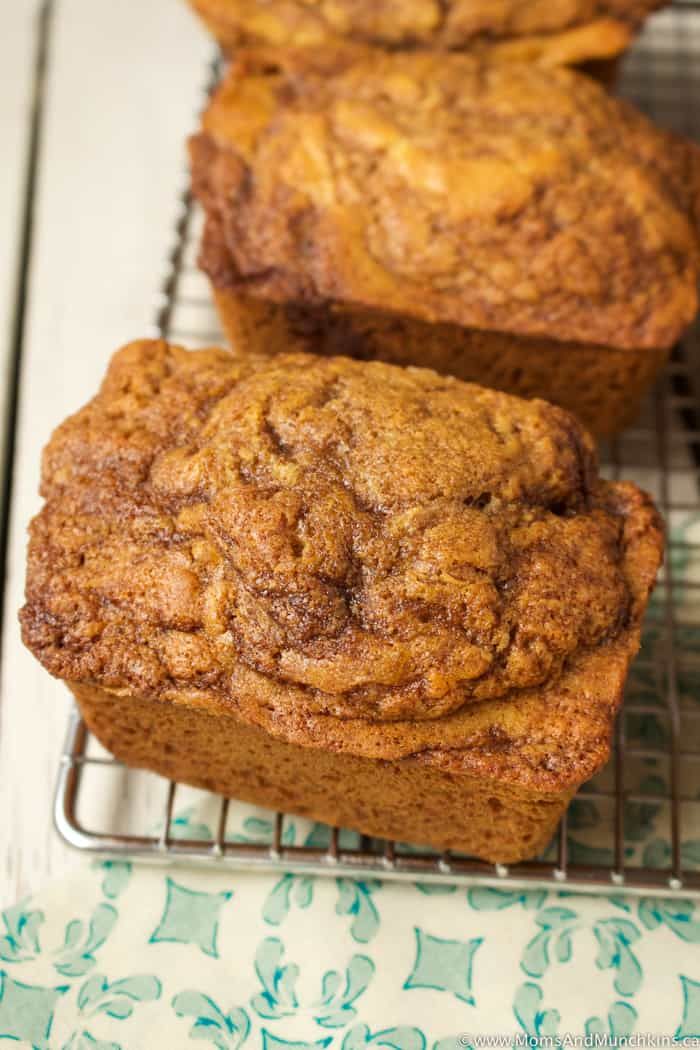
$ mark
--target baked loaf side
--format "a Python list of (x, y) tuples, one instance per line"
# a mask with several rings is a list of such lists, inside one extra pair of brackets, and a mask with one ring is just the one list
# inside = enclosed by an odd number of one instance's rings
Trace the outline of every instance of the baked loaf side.
[(368, 835), (440, 848), (460, 850), (496, 863), (510, 864), (544, 851), (574, 791), (555, 793), (512, 785), (491, 776), (450, 771), (423, 760), (421, 755), (382, 761), (320, 747), (312, 749), (282, 740), (253, 724), (244, 723), (228, 712), (203, 711), (128, 695), (122, 696), (96, 686), (74, 683), (70, 685), (89, 730), (122, 762), (231, 798), (325, 822), (331, 826), (355, 828)]
[(267, 0), (192, 0), (193, 7), (225, 50), (232, 51), (242, 46), (326, 46), (346, 42), (394, 48), (420, 48), (486, 50), (504, 57), (540, 61), (550, 64), (576, 63), (617, 54), (626, 48), (635, 29), (651, 11), (663, 5), (661, 0), (623, 0), (619, 3), (593, 0), (543, 0), (539, 2), (472, 0), (415, 0), (398, 4), (393, 0), (331, 0)]
[(467, 328), (633, 350), (669, 348), (693, 319), (697, 310), (698, 240), (694, 214), (700, 182), (697, 148), (653, 127), (644, 117), (585, 77), (568, 70), (482, 62), (465, 55), (399, 54), (354, 57), (327, 50), (245, 57), (236, 62), (204, 115), (202, 132), (192, 140), (193, 184), (217, 233), (219, 249), (202, 257), (215, 286), (279, 302), (364, 307)]
[[(289, 809), (342, 819), (364, 831), (399, 835), (408, 804), (380, 806), (381, 784), (416, 781), (415, 806), (425, 792), (454, 797), (449, 824), (464, 831), (460, 847), (502, 858), (529, 848), (508, 831), (514, 815), (503, 800), (517, 796), (531, 815), (527, 842), (539, 845), (575, 788), (606, 761), (614, 716), (660, 557), (661, 537), (656, 511), (635, 486), (599, 481), (591, 439), (568, 414), (543, 402), (524, 402), (424, 370), (301, 354), (239, 359), (220, 349), (191, 353), (161, 342), (143, 342), (116, 354), (98, 397), (55, 432), (44, 456), (42, 490), (46, 504), (31, 526), (26, 604), (21, 614), (24, 641), (50, 672), (70, 683), (97, 735), (124, 760), (270, 805), (289, 794)], [(330, 754), (338, 764), (338, 785), (306, 786)], [(503, 803), (501, 834), (486, 851), (482, 834), (498, 808)], [(484, 820), (471, 837), (459, 813), (477, 806)], [(430, 822), (419, 813), (402, 837), (423, 838)], [(355, 772), (374, 799), (350, 792)], [(308, 764), (304, 779), (284, 773)], [(454, 836), (442, 825), (430, 841)], [(475, 794), (475, 779), (489, 789)]]

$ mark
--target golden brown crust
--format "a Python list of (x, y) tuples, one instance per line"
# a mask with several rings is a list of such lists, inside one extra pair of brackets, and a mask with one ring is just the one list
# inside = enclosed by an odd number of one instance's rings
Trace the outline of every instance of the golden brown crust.
[(567, 70), (483, 62), (463, 55), (348, 53), (329, 50), (241, 57), (215, 95), (192, 146), (194, 188), (221, 234), (220, 256), (203, 260), (215, 285), (276, 301), (362, 306), (465, 327), (634, 349), (671, 347), (697, 312), (698, 240), (694, 216), (700, 182), (696, 148), (654, 128), (645, 118), (585, 77)]
[(242, 46), (327, 46), (349, 41), (392, 48), (487, 49), (511, 57), (540, 59), (550, 64), (575, 62), (617, 54), (627, 46), (632, 32), (650, 12), (663, 5), (661, 0), (494, 0), (340, 0), (191, 0), (192, 5), (225, 49), (230, 51)]
[(53, 675), (124, 694), (231, 714), (288, 742), (385, 759), (419, 755), (428, 763), (558, 792), (590, 775), (607, 756), (610, 728), (660, 557), (661, 533), (652, 505), (635, 487), (597, 479), (592, 441), (571, 416), (543, 402), (524, 402), (424, 370), (306, 355), (238, 358), (218, 349), (193, 353), (159, 342), (142, 342), (117, 353), (98, 397), (56, 431), (44, 455), (42, 490), (46, 504), (31, 526), (26, 605), (21, 614), (24, 640)]

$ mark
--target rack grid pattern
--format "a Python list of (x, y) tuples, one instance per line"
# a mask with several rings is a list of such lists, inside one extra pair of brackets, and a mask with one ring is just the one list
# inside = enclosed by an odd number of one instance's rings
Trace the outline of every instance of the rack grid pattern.
[[(452, 853), (440, 853), (330, 830), (323, 846), (286, 844), (284, 814), (273, 814), (270, 842), (239, 842), (226, 831), (236, 803), (219, 798), (215, 834), (203, 839), (181, 834), (175, 817), (181, 786), (169, 783), (157, 823), (161, 830), (123, 831), (106, 821), (94, 827), (80, 817), (96, 769), (138, 779), (103, 751), (99, 754), (76, 710), (71, 716), (57, 783), (55, 817), (59, 832), (73, 846), (102, 854), (235, 867), (252, 867), (325, 874), (370, 874), (387, 878), (454, 882), (467, 881), (512, 886), (545, 882), (596, 893), (624, 886), (627, 891), (686, 896), (700, 893), (700, 328), (694, 329), (678, 348), (636, 426), (601, 450), (605, 476), (635, 480), (652, 493), (669, 527), (667, 558), (647, 617), (643, 649), (633, 668), (609, 766), (580, 792), (559, 828), (554, 844), (543, 858), (508, 868)], [(691, 11), (700, 4), (678, 3), (655, 18), (625, 62), (619, 90), (661, 124), (700, 140), (700, 14)], [(204, 279), (195, 265), (202, 217), (184, 188), (179, 196), (174, 241), (163, 286), (157, 297), (154, 334), (194, 347), (223, 341)], [(213, 62), (208, 80), (215, 80), (219, 62)]]

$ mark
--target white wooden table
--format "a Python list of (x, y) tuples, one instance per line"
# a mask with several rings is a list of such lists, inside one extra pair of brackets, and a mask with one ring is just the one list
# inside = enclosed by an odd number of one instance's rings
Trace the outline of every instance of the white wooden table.
[[(81, 861), (58, 840), (50, 823), (53, 787), (69, 704), (65, 687), (51, 679), (21, 645), (16, 614), (22, 602), (26, 524), (39, 505), (37, 490), (41, 449), (55, 424), (92, 396), (114, 348), (144, 333), (153, 320), (152, 300), (164, 268), (177, 187), (183, 183), (185, 134), (192, 126), (211, 45), (186, 8), (184, 0), (55, 0), (50, 30), (48, 70), (35, 207), (25, 335), (21, 369), (0, 697), (0, 909)], [(34, 58), (37, 45), (39, 0), (16, 0), (0, 10), (0, 124), (2, 147), (0, 170), (0, 363), (4, 379), (11, 355)]]

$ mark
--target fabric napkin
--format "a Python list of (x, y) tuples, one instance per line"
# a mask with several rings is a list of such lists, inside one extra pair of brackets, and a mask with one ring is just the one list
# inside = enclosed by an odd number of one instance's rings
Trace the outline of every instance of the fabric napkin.
[[(148, 866), (108, 860), (88, 863), (74, 876), (3, 912), (0, 942), (0, 1039), (45, 1050), (177, 1050), (204, 1044), (222, 1050), (365, 1050), (456, 1050), (463, 1047), (602, 1045), (667, 1046), (670, 1039), (700, 1046), (700, 902), (616, 895), (591, 897), (553, 890), (397, 883), (277, 873), (269, 874)], [(271, 839), (272, 822), (267, 812), (237, 804), (234, 840), (259, 842)], [(194, 839), (210, 836), (216, 814), (205, 805), (179, 813), (170, 831)], [(284, 841), (323, 844), (327, 829), (298, 818), (285, 822)]]

